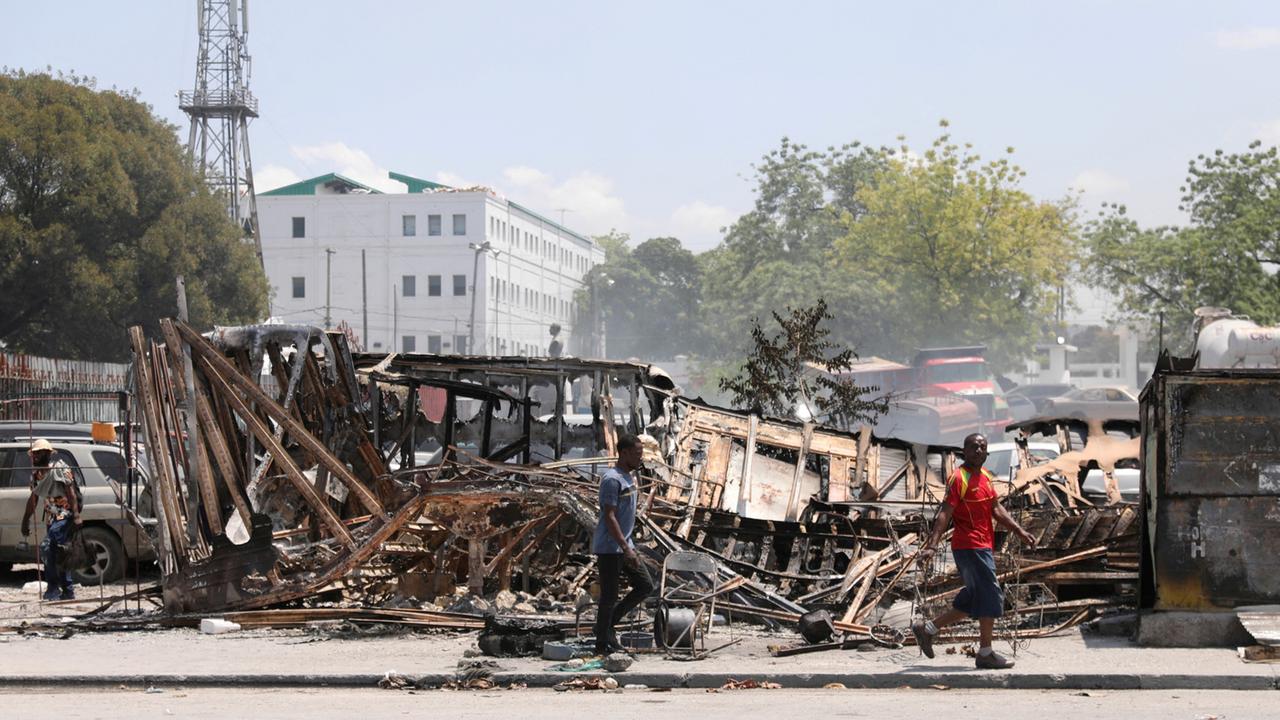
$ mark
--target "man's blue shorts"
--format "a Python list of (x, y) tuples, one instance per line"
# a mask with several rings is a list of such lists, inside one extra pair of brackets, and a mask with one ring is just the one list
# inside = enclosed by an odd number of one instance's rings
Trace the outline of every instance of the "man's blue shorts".
[(1004, 597), (996, 576), (992, 549), (954, 549), (952, 554), (959, 573), (964, 583), (964, 587), (953, 600), (953, 607), (975, 618), (997, 618), (1003, 614)]

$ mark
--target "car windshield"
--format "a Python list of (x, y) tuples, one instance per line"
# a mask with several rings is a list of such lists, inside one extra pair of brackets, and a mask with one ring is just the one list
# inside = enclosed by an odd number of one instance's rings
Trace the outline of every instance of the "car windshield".
[(984, 361), (964, 362), (946, 363), (930, 366), (929, 371), (929, 376), (932, 382), (937, 383), (966, 382), (984, 381), (988, 379), (986, 367)]
[[(991, 450), (984, 467), (998, 480), (1010, 480), (1010, 472), (1015, 456), (1016, 448), (999, 448)], [(1034, 447), (1030, 447), (1033, 465), (1037, 465), (1043, 462), (1056, 458), (1059, 454), (1057, 449)]]
[(984, 466), (997, 480), (1008, 480), (1013, 456), (1013, 449), (1001, 449), (991, 451)]

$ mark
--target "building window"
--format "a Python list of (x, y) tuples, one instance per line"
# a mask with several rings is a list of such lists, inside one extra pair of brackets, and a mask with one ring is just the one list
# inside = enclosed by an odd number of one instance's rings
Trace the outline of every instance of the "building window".
[(292, 298), (305, 298), (305, 277), (292, 277)]
[(428, 275), (428, 286), (429, 284), (428, 292), (429, 296), (434, 297), (441, 296), (441, 275)]
[(416, 337), (411, 335), (406, 335), (401, 338), (401, 352), (411, 353), (416, 352)]
[(467, 354), (467, 345), (468, 337), (465, 335), (454, 335), (454, 351), (458, 354)]
[(461, 274), (455, 274), (453, 277), (453, 296), (466, 296), (466, 276)]
[(292, 217), (292, 238), (302, 238), (306, 237), (305, 228), (306, 224), (305, 217)]
[(416, 297), (416, 276), (412, 275), (404, 275), (402, 278), (402, 297)]
[(438, 335), (428, 335), (428, 352), (434, 354), (440, 354), (442, 350), (442, 338)]
[(428, 236), (440, 236), (442, 233), (442, 225), (441, 216), (437, 214), (428, 215)]
[(458, 236), (466, 234), (466, 214), (455, 214), (452, 216), (453, 226), (453, 235)]
[(411, 237), (416, 235), (416, 215), (408, 214), (402, 216), (402, 234), (406, 237)]

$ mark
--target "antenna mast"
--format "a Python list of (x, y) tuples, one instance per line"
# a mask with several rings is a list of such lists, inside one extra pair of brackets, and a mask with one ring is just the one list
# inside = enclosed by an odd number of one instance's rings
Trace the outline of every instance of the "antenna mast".
[(249, 119), (258, 117), (258, 101), (249, 91), (250, 61), (246, 46), (248, 32), (247, 0), (197, 0), (199, 44), (194, 90), (179, 92), (179, 106), (191, 119), (188, 154), (201, 170), (209, 189), (224, 202), (228, 216), (240, 227), (246, 240), (252, 239), (261, 266), (262, 253), (247, 127)]

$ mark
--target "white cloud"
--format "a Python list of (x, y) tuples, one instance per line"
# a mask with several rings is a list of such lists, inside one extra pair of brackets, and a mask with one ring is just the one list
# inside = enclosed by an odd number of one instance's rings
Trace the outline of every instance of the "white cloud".
[(1235, 50), (1256, 50), (1280, 45), (1280, 27), (1253, 27), (1239, 30), (1224, 30), (1215, 32), (1215, 42), (1219, 48)]
[[(630, 214), (612, 179), (600, 174), (584, 170), (562, 178), (530, 166), (514, 165), (503, 169), (498, 183), (478, 180), (450, 170), (437, 171), (433, 177), (435, 181), (456, 188), (487, 187), (556, 221), (562, 220), (569, 228), (587, 235), (603, 234), (615, 229), (631, 233), (638, 243), (650, 237), (673, 236), (680, 238), (686, 247), (699, 251), (714, 247), (721, 240), (721, 230), (736, 220), (737, 214), (727, 208), (696, 200), (677, 207), (669, 216), (637, 217)], [(263, 166), (255, 178), (258, 191), (265, 191), (293, 183), (305, 178), (335, 172), (386, 192), (403, 193), (404, 185), (387, 178), (387, 170), (364, 151), (336, 141), (314, 145), (290, 147), (290, 152), (302, 167), (298, 170), (278, 165)]]
[(700, 250), (712, 247), (720, 240), (723, 230), (737, 220), (738, 214), (723, 206), (712, 205), (700, 200), (677, 207), (671, 216), (669, 234), (680, 238), (686, 245)]
[(1104, 195), (1113, 193), (1124, 192), (1130, 188), (1130, 181), (1100, 169), (1088, 169), (1079, 173), (1071, 183), (1073, 188), (1091, 195)]
[(436, 173), (435, 180), (437, 182), (455, 188), (463, 188), (481, 186), (484, 184), (479, 183), (466, 178), (458, 174), (448, 171), (440, 171)]
[(255, 171), (254, 183), (256, 192), (260, 193), (295, 183), (303, 179), (291, 169), (277, 165), (267, 165)]
[(305, 146), (292, 146), (290, 150), (292, 155), (307, 166), (309, 175), (318, 175), (334, 172), (386, 192), (404, 192), (404, 185), (388, 178), (388, 169), (375, 163), (368, 153), (360, 149), (351, 147), (342, 142), (330, 142), (317, 145)]
[(612, 229), (627, 231), (632, 223), (622, 199), (615, 194), (614, 184), (611, 179), (588, 171), (583, 171), (561, 180), (535, 168), (524, 166), (513, 166), (502, 170), (503, 181), (500, 186), (504, 194), (514, 200), (556, 220), (560, 219), (562, 209), (565, 216), (565, 225), (585, 234), (602, 234)]

